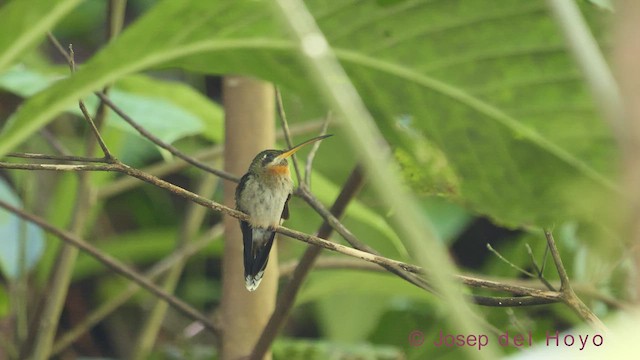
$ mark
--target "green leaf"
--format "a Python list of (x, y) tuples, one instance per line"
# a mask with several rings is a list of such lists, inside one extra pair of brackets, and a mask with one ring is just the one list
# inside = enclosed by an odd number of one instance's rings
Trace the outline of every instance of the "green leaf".
[[(372, 0), (346, 3), (313, 0), (306, 2), (378, 124), (392, 145), (406, 148), (410, 155), (412, 140), (397, 128), (400, 124), (442, 152), (457, 182), (460, 201), (474, 210), (508, 226), (547, 225), (573, 219), (606, 223), (616, 216), (604, 216), (619, 196), (615, 183), (616, 149), (612, 136), (597, 114), (591, 98), (553, 20), (542, 1), (504, 0), (498, 8), (489, 0), (452, 2), (416, 1), (381, 2)], [(26, 102), (0, 136), (0, 154), (6, 153), (80, 97), (127, 74), (152, 67), (176, 66), (209, 73), (245, 73), (271, 80), (307, 95), (314, 93), (299, 62), (294, 48), (262, 1), (213, 2), (198, 0), (176, 2), (162, 1), (94, 57), (72, 77), (55, 84)], [(586, 6), (584, 12), (597, 34), (601, 11)]]
[[(242, 1), (236, 5), (198, 0), (192, 1), (165, 1), (156, 6), (137, 22), (129, 27), (118, 39), (109, 45), (76, 73), (64, 81), (59, 82), (30, 99), (7, 125), (0, 136), (0, 154), (4, 153), (24, 140), (32, 133), (52, 120), (55, 115), (72, 105), (78, 99), (127, 74), (192, 54), (205, 51), (226, 50), (248, 47), (282, 45), (282, 40), (278, 43), (271, 39), (233, 39), (219, 40), (225, 34), (218, 29), (235, 27), (237, 17), (258, 10), (264, 4)], [(260, 31), (254, 26), (246, 30)], [(273, 32), (273, 24), (269, 30)]]
[(45, 36), (47, 31), (51, 29), (62, 17), (73, 9), (82, 0), (21, 0), (17, 1), (11, 1), (0, 9), (0, 72), (9, 67), (22, 54), (37, 44), (37, 42)]
[[(134, 94), (162, 101), (161, 107), (155, 111), (153, 121), (166, 123), (174, 133), (188, 135), (183, 128), (188, 125), (192, 133), (201, 133), (210, 140), (216, 142), (222, 142), (224, 137), (223, 124), (224, 115), (221, 107), (198, 92), (191, 87), (179, 82), (171, 81), (165, 81), (147, 76), (136, 75), (125, 77), (117, 82), (116, 88), (126, 94)], [(163, 114), (167, 105), (180, 108), (182, 112), (188, 113), (189, 117), (195, 116), (198, 120), (197, 124), (191, 120), (191, 124), (185, 122), (189, 118), (183, 115), (171, 118)], [(133, 116), (133, 112), (128, 112), (137, 122), (140, 116)]]
[[(221, 108), (187, 85), (151, 78), (147, 76), (139, 75), (125, 77), (119, 81), (110, 93), (110, 98), (126, 113), (147, 130), (165, 142), (171, 143), (186, 136), (203, 133), (211, 140), (219, 142), (223, 136), (222, 126), (223, 114)], [(21, 66), (16, 66), (0, 75), (0, 88), (11, 92), (26, 98), (32, 96), (65, 77), (54, 73), (48, 74)], [(114, 127), (139, 137), (139, 133), (113, 112), (109, 112), (107, 124)], [(98, 103), (98, 99), (92, 95), (84, 101), (90, 113), (95, 113)], [(79, 108), (75, 102), (67, 111), (83, 116)]]
[[(29, 222), (24, 221), (14, 214), (2, 209), (0, 209), (0, 246), (0, 268), (5, 276), (14, 279), (21, 275), (22, 269), (29, 270), (36, 264), (42, 255), (44, 248), (44, 233), (41, 228)], [(21, 202), (6, 182), (0, 179), (0, 199), (17, 207), (22, 207)], [(20, 260), (22, 253), (24, 258)]]

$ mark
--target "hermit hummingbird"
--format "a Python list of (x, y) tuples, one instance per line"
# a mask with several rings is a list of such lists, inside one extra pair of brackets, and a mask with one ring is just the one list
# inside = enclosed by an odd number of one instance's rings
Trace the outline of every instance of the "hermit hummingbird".
[(240, 226), (243, 234), (244, 254), (244, 267), (245, 285), (248, 291), (255, 291), (261, 282), (275, 235), (275, 229), (283, 220), (289, 218), (288, 202), (293, 190), (293, 182), (291, 178), (287, 159), (304, 146), (331, 136), (332, 135), (323, 135), (308, 140), (288, 150), (265, 150), (256, 155), (252, 161), (246, 174), (242, 176), (235, 192), (236, 209), (250, 216), (249, 221), (240, 221)]

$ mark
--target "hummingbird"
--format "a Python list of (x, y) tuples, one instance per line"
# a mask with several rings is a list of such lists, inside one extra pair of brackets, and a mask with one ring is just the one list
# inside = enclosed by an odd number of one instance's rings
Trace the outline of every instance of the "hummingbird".
[(293, 190), (293, 182), (290, 175), (289, 165), (287, 159), (304, 146), (326, 138), (332, 135), (324, 135), (310, 139), (287, 150), (265, 150), (256, 155), (252, 161), (246, 174), (242, 176), (235, 192), (236, 209), (250, 216), (249, 221), (240, 221), (240, 225), (243, 236), (244, 254), (244, 267), (245, 285), (248, 291), (253, 291), (257, 289), (261, 281), (268, 262), (269, 255), (275, 236), (275, 228), (285, 220), (289, 218), (288, 202)]

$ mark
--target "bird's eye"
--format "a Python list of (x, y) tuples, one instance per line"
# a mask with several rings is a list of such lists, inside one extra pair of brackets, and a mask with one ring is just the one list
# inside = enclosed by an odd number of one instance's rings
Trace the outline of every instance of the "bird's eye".
[(262, 157), (263, 160), (267, 158), (267, 154), (264, 154)]

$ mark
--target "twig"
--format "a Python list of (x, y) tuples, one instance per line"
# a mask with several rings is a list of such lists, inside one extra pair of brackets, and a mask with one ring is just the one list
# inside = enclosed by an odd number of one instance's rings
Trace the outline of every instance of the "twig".
[[(97, 126), (92, 117), (89, 113), (83, 100), (79, 100), (78, 103), (80, 109), (92, 132), (94, 137), (101, 149), (108, 163), (113, 157), (109, 150), (100, 133)], [(70, 43), (69, 47), (68, 58), (69, 65), (72, 73), (76, 72), (74, 53), (72, 45)]]
[(542, 264), (540, 268), (540, 273), (544, 273), (545, 268), (546, 266), (549, 250), (548, 245), (546, 248), (545, 246), (545, 250), (543, 255)]
[(117, 163), (109, 164), (101, 163), (103, 164), (54, 164), (34, 163), (26, 164), (16, 163), (0, 162), (0, 168), (6, 169), (23, 170), (37, 170), (60, 171), (76, 171), (80, 172), (85, 171), (123, 171), (122, 167)]
[(483, 306), (494, 307), (518, 307), (540, 305), (545, 305), (559, 302), (559, 298), (545, 298), (534, 296), (505, 297), (489, 297), (477, 295), (474, 295), (471, 299), (475, 304)]
[(201, 322), (210, 330), (218, 335), (218, 328), (204, 315), (200, 313), (189, 305), (162, 290), (145, 277), (116, 259), (102, 252), (75, 235), (52, 225), (39, 217), (28, 213), (1, 200), (0, 201), (0, 207), (1, 207), (15, 214), (23, 219), (39, 226), (44, 230), (54, 235), (69, 244), (83, 251), (121, 275), (137, 283), (155, 295), (171, 304), (174, 307), (185, 315)]
[[(296, 193), (306, 201), (316, 212), (322, 216), (324, 220), (330, 224), (348, 243), (356, 249), (373, 255), (380, 256), (379, 252), (359, 240), (329, 211), (324, 207), (310, 191), (307, 187), (303, 186), (296, 189)], [(406, 270), (393, 264), (383, 264), (382, 267), (403, 279), (427, 291), (435, 293), (433, 289), (425, 280), (407, 273)]]
[[(333, 228), (352, 246), (357, 249), (372, 254), (379, 255), (379, 253), (374, 249), (362, 242), (335, 217), (307, 188), (300, 188), (295, 191), (310, 206)], [(360, 173), (362, 170), (360, 167), (359, 169)]]
[[(291, 136), (289, 129), (288, 122), (284, 108), (282, 97), (279, 88), (275, 87), (276, 106), (279, 116), (285, 140), (289, 149), (293, 148), (294, 145), (292, 141)], [(302, 179), (298, 164), (296, 155), (294, 153), (291, 158), (293, 163), (294, 167), (299, 186), (301, 185)]]
[[(324, 256), (317, 259), (314, 266), (314, 269), (331, 270), (335, 269), (344, 270), (358, 270), (378, 272), (383, 272), (384, 269), (375, 264), (351, 258), (347, 258), (332, 256)], [(297, 266), (300, 260), (292, 260), (279, 265), (279, 276), (285, 278), (292, 275), (293, 271)]]
[(565, 269), (558, 251), (552, 234), (549, 229), (544, 229), (544, 234), (546, 239), (553, 259), (559, 276), (561, 285), (560, 290), (561, 292), (571, 287), (568, 275)]
[[(558, 292), (548, 291), (518, 284), (483, 278), (476, 275), (456, 275), (455, 277), (462, 283), (467, 286), (475, 288), (480, 288), (514, 294), (514, 295), (535, 297), (541, 301), (530, 304), (531, 305), (538, 305), (562, 301)], [(352, 258), (341, 258), (330, 256), (332, 257), (320, 257), (316, 262), (314, 268), (318, 270), (327, 269), (349, 269), (356, 270), (380, 272), (384, 273), (386, 270), (378, 265)], [(293, 261), (281, 265), (279, 270), (283, 277), (289, 276), (297, 265), (299, 261)], [(483, 301), (483, 305), (494, 306), (508, 306), (497, 302), (504, 298), (498, 297), (477, 297)], [(492, 299), (493, 303), (487, 303), (486, 299)], [(475, 301), (472, 297), (471, 301)]]
[(560, 279), (560, 293), (564, 302), (572, 309), (583, 319), (589, 323), (594, 327), (604, 331), (606, 327), (601, 321), (576, 295), (571, 286), (568, 275), (563, 264), (553, 236), (550, 230), (546, 229), (545, 228), (544, 233), (546, 239)]
[(59, 154), (64, 155), (69, 155), (72, 153), (49, 131), (46, 127), (41, 129), (40, 128), (40, 133), (45, 140), (53, 150)]
[(482, 288), (496, 291), (500, 291), (523, 296), (534, 296), (542, 299), (546, 299), (560, 301), (562, 297), (560, 293), (523, 286), (521, 286), (505, 283), (489, 279), (485, 279), (466, 275), (456, 275), (455, 277), (460, 280), (464, 284), (476, 288)]
[[(118, 162), (114, 164), (78, 165), (34, 164), (22, 164), (0, 163), (0, 168), (23, 169), (39, 170), (110, 171), (120, 172), (137, 178), (161, 188), (168, 190), (177, 195), (214, 210), (241, 220), (248, 220), (248, 215), (227, 207), (197, 195), (167, 182)], [(280, 226), (275, 230), (282, 234), (301, 241), (382, 266), (395, 266), (404, 271), (416, 274), (422, 274), (423, 270), (417, 266), (390, 259), (351, 248), (287, 228)], [(544, 298), (554, 299), (558, 298), (557, 292), (544, 291), (536, 289), (505, 284), (495, 281), (460, 275), (457, 277), (466, 285), (476, 287), (508, 292), (518, 295), (529, 295)]]
[(527, 271), (511, 262), (504, 257), (488, 243), (487, 242), (486, 246), (489, 251), (490, 251), (500, 259), (511, 267), (528, 276), (533, 278), (537, 277), (535, 275)]
[(104, 163), (108, 160), (104, 158), (86, 157), (80, 156), (58, 155), (54, 155), (34, 153), (9, 153), (5, 156), (9, 157), (29, 159), (46, 160), (52, 160), (64, 162), (83, 162)]
[(48, 33), (47, 31), (47, 36), (49, 40), (63, 57), (65, 57), (66, 60), (69, 65), (72, 61), (72, 60), (70, 56), (54, 35), (49, 31)]
[(552, 284), (545, 278), (543, 274), (544, 270), (544, 266), (546, 262), (546, 258), (548, 251), (548, 247), (545, 247), (545, 252), (543, 258), (542, 267), (539, 267), (536, 261), (531, 248), (528, 243), (525, 246), (530, 257), (533, 266), (535, 270), (537, 275), (537, 279), (543, 283), (549, 290), (556, 291)]
[[(305, 170), (304, 181), (300, 183), (310, 189), (310, 181), (312, 169), (312, 164), (315, 156), (320, 146), (320, 142), (314, 142), (307, 156)], [(327, 134), (327, 131), (330, 120), (330, 114), (332, 113), (328, 112), (327, 116), (326, 116), (321, 129), (320, 136)]]

